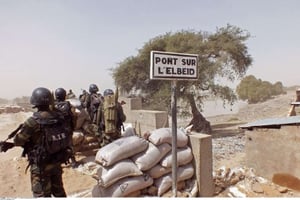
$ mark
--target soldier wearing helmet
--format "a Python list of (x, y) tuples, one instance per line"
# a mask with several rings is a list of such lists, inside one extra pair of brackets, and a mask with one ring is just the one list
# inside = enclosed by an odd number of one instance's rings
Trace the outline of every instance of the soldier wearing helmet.
[(101, 130), (103, 126), (102, 119), (101, 120), (102, 114), (102, 109), (103, 103), (102, 96), (99, 92), (98, 94), (99, 89), (97, 85), (95, 84), (90, 84), (89, 89), (89, 94), (86, 99), (86, 108), (89, 114), (91, 120), (94, 127), (94, 131), (93, 131), (99, 142), (100, 145), (101, 139)]
[[(14, 141), (10, 147), (16, 146), (20, 146), (24, 148), (23, 155), (27, 155), (29, 163), (28, 168), (30, 166), (32, 191), (34, 197), (51, 197), (52, 195), (56, 197), (66, 197), (66, 193), (63, 186), (62, 175), (62, 168), (61, 163), (66, 161), (66, 151), (58, 151), (53, 157), (48, 156), (45, 142), (46, 133), (44, 131), (43, 126), (51, 121), (53, 125), (53, 129), (56, 130), (54, 126), (58, 126), (58, 123), (53, 122), (64, 122), (63, 116), (58, 112), (51, 110), (49, 106), (53, 104), (53, 96), (48, 88), (40, 87), (34, 90), (30, 99), (30, 103), (38, 110), (22, 124), (22, 129), (14, 136)], [(64, 129), (64, 134), (70, 133), (68, 129)], [(9, 148), (2, 149), (5, 153)], [(61, 123), (59, 127), (63, 127)], [(66, 137), (64, 137), (66, 143)]]
[[(66, 95), (67, 97), (66, 90), (63, 88), (57, 88), (55, 91), (55, 100), (54, 105), (55, 109), (59, 110), (62, 114), (69, 127), (70, 130), (74, 131), (76, 123), (76, 119), (75, 108), (73, 107), (72, 106), (70, 102), (66, 100)], [(72, 151), (71, 161), (72, 163), (71, 164), (73, 168), (77, 167), (78, 163), (77, 163), (74, 155), (73, 144), (72, 138), (73, 134), (70, 135), (70, 148)]]
[(90, 84), (89, 89), (89, 95), (87, 99), (86, 106), (88, 112), (92, 121), (96, 124), (97, 111), (99, 106), (101, 105), (102, 101), (101, 94), (98, 94), (99, 89), (98, 88), (96, 84)]
[(124, 114), (122, 106), (123, 102), (122, 103), (118, 102), (118, 92), (114, 93), (115, 92), (111, 89), (106, 89), (103, 94), (104, 94), (103, 118), (104, 124), (104, 129), (103, 133), (101, 146), (104, 146), (109, 143), (121, 137), (121, 132), (123, 125), (123, 123), (126, 119), (126, 115)]

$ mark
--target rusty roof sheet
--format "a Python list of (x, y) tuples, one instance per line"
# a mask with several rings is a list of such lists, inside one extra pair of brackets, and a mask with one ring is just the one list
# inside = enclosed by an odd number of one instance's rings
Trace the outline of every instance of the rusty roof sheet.
[(240, 126), (240, 128), (245, 129), (252, 129), (256, 127), (259, 128), (279, 128), (283, 125), (300, 125), (300, 116), (292, 116), (290, 117), (274, 118), (270, 118), (256, 121), (254, 122), (248, 123), (244, 125)]

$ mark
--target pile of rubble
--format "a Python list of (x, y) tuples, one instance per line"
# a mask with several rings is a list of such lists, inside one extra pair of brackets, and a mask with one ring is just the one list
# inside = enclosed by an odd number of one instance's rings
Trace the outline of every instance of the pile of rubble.
[(213, 146), (213, 158), (214, 162), (219, 164), (223, 161), (234, 160), (231, 163), (231, 166), (222, 166), (217, 168), (215, 164), (214, 169), (213, 176), (215, 187), (215, 196), (222, 197), (241, 197), (239, 198), (248, 197), (292, 197), (299, 196), (299, 193), (288, 188), (280, 186), (274, 183), (270, 180), (268, 180), (255, 174), (255, 169), (245, 167), (243, 162), (236, 162), (234, 161), (236, 155), (240, 153), (244, 153), (244, 150), (246, 138), (244, 133), (242, 133), (237, 135), (217, 138), (213, 138), (212, 142)]
[(23, 112), (26, 110), (22, 107), (17, 105), (3, 105), (1, 106), (0, 107), (0, 114), (5, 113), (14, 113)]
[(230, 168), (222, 167), (215, 171), (213, 175), (214, 179), (215, 187), (215, 196), (224, 197), (238, 197), (242, 198), (247, 197), (294, 197), (295, 193), (291, 190), (285, 187), (280, 186), (275, 184), (268, 180), (256, 175), (254, 169), (250, 168), (243, 167), (235, 168)]

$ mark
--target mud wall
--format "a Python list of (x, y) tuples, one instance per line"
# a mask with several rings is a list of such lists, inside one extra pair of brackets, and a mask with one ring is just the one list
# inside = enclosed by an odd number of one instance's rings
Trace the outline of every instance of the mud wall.
[(245, 145), (246, 157), (246, 165), (249, 167), (254, 168), (258, 175), (267, 179), (272, 180), (276, 177), (284, 175), (285, 176), (287, 175), (295, 178), (300, 179), (300, 170), (299, 166), (300, 162), (300, 125), (293, 125), (287, 126), (281, 126), (281, 129), (259, 128), (254, 128), (253, 131), (246, 131), (247, 140)]

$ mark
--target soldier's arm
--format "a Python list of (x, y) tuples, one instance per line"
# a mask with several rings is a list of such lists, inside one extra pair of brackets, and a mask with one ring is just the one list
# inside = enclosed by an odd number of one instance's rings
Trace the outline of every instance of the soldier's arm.
[(32, 118), (30, 116), (24, 123), (22, 128), (18, 134), (14, 137), (14, 145), (17, 146), (23, 146), (24, 148), (25, 143), (29, 142), (30, 138), (38, 127), (38, 125), (36, 121)]

